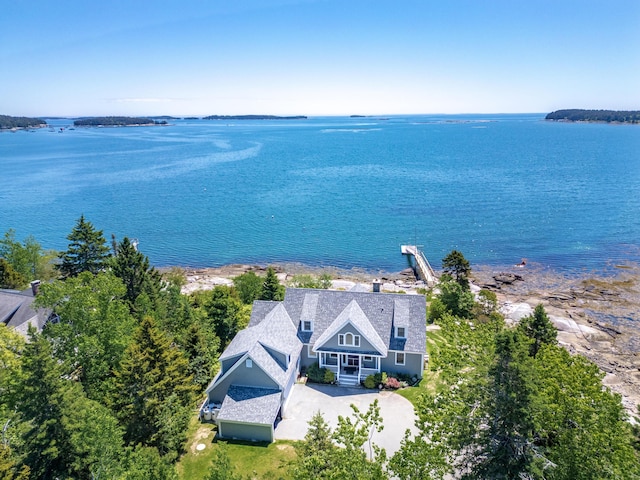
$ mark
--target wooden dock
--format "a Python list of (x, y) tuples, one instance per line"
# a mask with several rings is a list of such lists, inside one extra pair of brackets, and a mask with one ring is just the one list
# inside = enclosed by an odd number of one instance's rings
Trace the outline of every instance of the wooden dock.
[(425, 282), (428, 286), (432, 286), (436, 284), (438, 280), (435, 273), (423, 252), (415, 245), (401, 245), (401, 252), (403, 255), (407, 255), (414, 258), (416, 260), (412, 264), (417, 277), (421, 280)]

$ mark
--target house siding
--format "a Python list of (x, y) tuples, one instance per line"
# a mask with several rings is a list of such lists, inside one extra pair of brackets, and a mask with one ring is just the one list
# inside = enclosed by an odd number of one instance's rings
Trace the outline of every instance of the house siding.
[[(335, 336), (331, 338), (320, 347), (322, 350), (326, 350), (350, 352), (372, 352), (377, 351), (353, 325), (349, 324), (339, 330)], [(353, 346), (339, 345), (339, 340), (338, 336), (341, 334), (349, 333), (360, 336), (360, 346), (358, 347)]]
[(236, 439), (265, 442), (273, 442), (273, 425), (256, 425), (223, 421), (218, 421), (218, 434), (221, 438)]
[(301, 353), (300, 357), (301, 363), (301, 367), (304, 368), (309, 366), (319, 361), (319, 360), (318, 356), (314, 357), (309, 357), (308, 354), (308, 347), (310, 348), (309, 344), (304, 344)]
[(423, 354), (409, 353), (405, 353), (405, 365), (396, 365), (395, 360), (395, 351), (390, 351), (388, 357), (381, 359), (381, 371), (389, 373), (400, 373), (419, 377), (417, 378), (422, 378), (423, 370)]

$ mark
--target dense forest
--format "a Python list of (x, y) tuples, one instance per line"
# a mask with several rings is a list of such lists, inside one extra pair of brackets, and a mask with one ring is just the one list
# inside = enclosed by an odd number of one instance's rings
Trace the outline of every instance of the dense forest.
[(291, 120), (306, 119), (306, 116), (285, 116), (263, 115), (211, 115), (202, 118), (205, 120)]
[(597, 110), (568, 109), (566, 110), (560, 110), (549, 113), (545, 118), (547, 120), (564, 121), (579, 122), (577, 121), (592, 122), (601, 122), (634, 123), (632, 124), (640, 123), (640, 111), (625, 111)]
[(38, 118), (22, 117), (16, 117), (4, 115), (0, 115), (0, 129), (25, 128), (37, 128), (42, 127), (47, 125), (46, 121), (42, 119)]
[[(218, 479), (244, 480), (260, 478), (252, 471), (251, 454), (230, 458), (224, 444), (213, 442), (197, 476), (186, 476), (179, 463), (187, 452), (189, 425), (195, 422), (202, 393), (217, 371), (219, 354), (249, 321), (253, 300), (281, 300), (285, 291), (271, 267), (263, 277), (250, 271), (235, 278), (232, 286), (218, 286), (209, 291), (181, 294), (184, 276), (178, 269), (161, 275), (128, 238), (105, 240), (103, 233), (81, 215), (68, 236), (68, 250), (47, 253), (32, 236), (20, 242), (11, 229), (0, 240), (0, 286), (20, 289), (36, 278), (44, 280), (34, 304), (53, 313), (42, 332), (31, 331), (28, 340), (0, 324), (0, 423), (3, 427), (0, 449), (0, 478), (12, 480), (72, 478), (133, 480)], [(442, 260), (443, 272), (437, 294), (429, 292), (428, 320), (440, 328), (429, 333), (429, 365), (421, 384), (413, 387), (418, 434), (407, 433), (398, 451), (390, 457), (370, 441), (372, 433), (383, 428), (376, 402), (366, 412), (356, 409), (332, 429), (319, 413), (311, 420), (305, 440), (293, 443), (295, 458), (280, 467), (276, 478), (293, 479), (471, 479), (640, 479), (639, 434), (629, 422), (619, 397), (602, 386), (603, 374), (586, 358), (570, 354), (556, 342), (557, 333), (541, 305), (515, 326), (508, 326), (499, 312), (495, 293), (485, 290), (472, 294), (469, 279), (471, 267), (462, 254), (454, 250)], [(326, 289), (331, 279), (299, 276), (292, 286)]]
[(165, 120), (155, 121), (151, 118), (139, 117), (106, 116), (108, 117), (94, 117), (78, 119), (74, 121), (74, 126), (136, 126), (159, 125), (164, 125), (168, 123)]

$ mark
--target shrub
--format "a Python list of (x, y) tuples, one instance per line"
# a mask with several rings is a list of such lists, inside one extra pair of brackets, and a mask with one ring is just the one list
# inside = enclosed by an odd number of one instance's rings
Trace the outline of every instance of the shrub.
[(364, 379), (364, 384), (365, 388), (372, 389), (376, 388), (377, 384), (375, 377), (375, 375), (369, 375)]
[(330, 384), (335, 382), (335, 374), (331, 370), (325, 369), (323, 367), (324, 373), (323, 379), (324, 383), (326, 383)]
[(325, 368), (320, 368), (317, 362), (308, 367), (306, 373), (309, 380), (315, 383), (333, 383), (335, 380), (335, 374), (329, 370)]
[(398, 389), (401, 385), (399, 380), (393, 377), (388, 377), (386, 382), (385, 385), (386, 388), (394, 389)]

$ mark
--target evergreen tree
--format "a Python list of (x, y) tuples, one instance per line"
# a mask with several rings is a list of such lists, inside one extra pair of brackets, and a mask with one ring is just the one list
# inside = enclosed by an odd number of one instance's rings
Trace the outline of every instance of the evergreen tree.
[(184, 340), (181, 343), (183, 350), (188, 358), (190, 372), (193, 376), (194, 383), (202, 390), (208, 385), (218, 367), (217, 357), (220, 341), (214, 334), (203, 329), (199, 323), (195, 322), (187, 329)]
[(532, 340), (530, 351), (531, 356), (536, 356), (543, 344), (555, 344), (557, 341), (557, 330), (549, 318), (542, 304), (538, 304), (535, 308), (533, 315), (528, 316), (521, 319), (519, 325), (519, 329), (528, 337)]
[(126, 236), (116, 247), (116, 253), (111, 262), (111, 267), (114, 274), (121, 279), (126, 288), (125, 300), (127, 301), (132, 309), (139, 295), (146, 293), (151, 301), (156, 300), (162, 287), (161, 277), (159, 272), (154, 268), (149, 266), (149, 259), (137, 250), (134, 244)]
[[(155, 321), (150, 317), (145, 317), (134, 335), (133, 341), (127, 349), (116, 373), (116, 385), (111, 401), (114, 411), (126, 428), (125, 439), (131, 445), (139, 444), (157, 447), (161, 453), (165, 454), (183, 443), (189, 417), (176, 410), (190, 409), (196, 388), (189, 370), (189, 364), (183, 353), (174, 345), (169, 337), (157, 328)], [(170, 409), (173, 415), (177, 412), (181, 425), (172, 429), (171, 435), (167, 437), (164, 422)]]
[(70, 454), (72, 449), (69, 436), (61, 424), (63, 412), (63, 387), (62, 372), (58, 364), (53, 358), (50, 344), (46, 339), (32, 331), (30, 341), (26, 345), (23, 362), (24, 377), (20, 386), (18, 408), (21, 414), (29, 423), (29, 427), (24, 436), (26, 454), (25, 462), (29, 467), (34, 478), (48, 479), (65, 478), (69, 473)]
[(77, 276), (80, 273), (86, 271), (96, 274), (104, 269), (109, 255), (109, 248), (101, 230), (96, 230), (91, 222), (85, 220), (84, 215), (81, 215), (72, 231), (67, 237), (70, 242), (68, 250), (61, 253), (59, 257), (61, 261), (56, 267), (60, 273), (64, 278)]
[(263, 283), (262, 292), (259, 300), (282, 301), (284, 298), (284, 287), (280, 283), (274, 268), (269, 266), (267, 270), (265, 279)]
[(457, 283), (461, 285), (464, 290), (469, 290), (469, 282), (468, 278), (471, 272), (470, 264), (469, 263), (462, 253), (456, 250), (453, 250), (442, 259), (442, 266), (444, 273), (453, 277)]
[(532, 385), (528, 376), (527, 347), (526, 341), (514, 330), (505, 330), (496, 336), (496, 358), (489, 372), (489, 381), (486, 392), (487, 400), (484, 405), (486, 409), (485, 420), (486, 428), (476, 427), (479, 434), (476, 438), (470, 437), (472, 450), (478, 444), (476, 452), (472, 456), (471, 472), (464, 477), (469, 479), (482, 478), (502, 479), (523, 478), (539, 478), (537, 463), (541, 456), (534, 442), (534, 426), (531, 409), (530, 392)]

